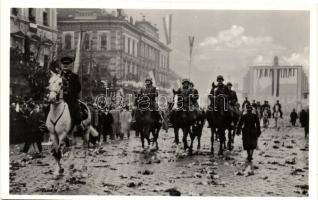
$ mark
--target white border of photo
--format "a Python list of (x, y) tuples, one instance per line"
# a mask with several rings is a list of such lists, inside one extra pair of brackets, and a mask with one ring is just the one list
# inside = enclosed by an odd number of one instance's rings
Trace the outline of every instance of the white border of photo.
[[(310, 11), (310, 70), (309, 76), (310, 94), (310, 115), (309, 176), (309, 198), (314, 200), (318, 199), (317, 180), (318, 175), (317, 170), (317, 149), (318, 143), (317, 132), (317, 115), (318, 111), (317, 106), (318, 98), (317, 100), (318, 85), (317, 81), (318, 77), (317, 64), (317, 48), (318, 44), (317, 37), (317, 26), (318, 18), (317, 13), (318, 5), (316, 1), (310, 0), (217, 0), (213, 1), (205, 0), (121, 0), (104, 1), (100, 0), (8, 0), (1, 0), (1, 39), (0, 58), (1, 64), (0, 70), (1, 80), (0, 84), (1, 100), (1, 125), (0, 143), (1, 153), (0, 161), (1, 175), (1, 182), (0, 187), (1, 193), (0, 198), (3, 199), (103, 199), (107, 198), (116, 199), (146, 198), (157, 199), (161, 199), (165, 197), (159, 196), (134, 197), (128, 196), (97, 196), (91, 195), (87, 196), (83, 195), (69, 195), (65, 196), (59, 195), (10, 195), (9, 192), (9, 82), (10, 78), (9, 71), (10, 24), (10, 7), (17, 7), (57, 8), (71, 8), (75, 6), (77, 8), (122, 8), (126, 9), (130, 8), (139, 9), (221, 9), (248, 10), (306, 10)], [(214, 199), (260, 199), (260, 197), (212, 197)], [(291, 197), (264, 197), (267, 199), (308, 199), (308, 198)], [(211, 197), (181, 197), (187, 199), (210, 199)], [(210, 187), (212, 190), (217, 188)]]

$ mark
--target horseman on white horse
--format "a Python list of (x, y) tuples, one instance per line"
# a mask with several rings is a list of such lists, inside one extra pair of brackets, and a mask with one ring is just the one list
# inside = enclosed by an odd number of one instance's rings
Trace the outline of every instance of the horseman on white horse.
[(96, 134), (96, 130), (91, 127), (91, 116), (87, 106), (83, 104), (83, 107), (86, 107), (86, 112), (82, 116), (79, 102), (79, 94), (81, 90), (81, 87), (78, 75), (72, 72), (71, 70), (73, 59), (68, 57), (65, 57), (60, 60), (64, 67), (61, 68), (58, 62), (53, 61), (50, 66), (51, 74), (52, 75), (49, 81), (47, 100), (50, 102), (50, 111), (47, 118), (46, 125), (49, 131), (53, 146), (52, 152), (58, 166), (56, 174), (61, 175), (64, 170), (61, 166), (60, 160), (61, 160), (64, 147), (70, 145), (69, 140), (73, 141), (75, 131), (79, 131), (83, 137), (84, 141), (88, 143), (88, 136), (91, 132)]
[(85, 114), (82, 114), (80, 106), (79, 97), (79, 95), (81, 91), (81, 85), (80, 81), (79, 76), (72, 71), (73, 65), (73, 59), (69, 57), (62, 57), (61, 60), (62, 68), (61, 66), (57, 64), (53, 64), (50, 66), (50, 70), (54, 73), (59, 74), (62, 76), (63, 80), (63, 98), (68, 105), (72, 121), (74, 126), (76, 126), (78, 130), (80, 130), (84, 127), (81, 126), (81, 121), (86, 118)]

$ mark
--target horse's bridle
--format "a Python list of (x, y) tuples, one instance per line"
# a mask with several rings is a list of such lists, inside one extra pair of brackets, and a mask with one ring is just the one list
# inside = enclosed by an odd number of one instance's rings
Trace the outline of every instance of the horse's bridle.
[[(63, 86), (62, 84), (61, 89), (60, 91), (52, 90), (50, 90), (50, 92), (54, 92), (55, 93), (57, 97), (55, 101), (53, 102), (50, 103), (57, 104), (62, 103), (58, 101), (61, 99), (64, 99), (62, 98), (61, 97), (61, 91), (63, 90)], [(51, 83), (53, 84), (59, 79), (56, 79), (56, 80)]]

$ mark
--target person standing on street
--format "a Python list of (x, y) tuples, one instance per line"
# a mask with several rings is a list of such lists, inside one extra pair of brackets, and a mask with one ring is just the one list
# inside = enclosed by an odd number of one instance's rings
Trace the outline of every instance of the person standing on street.
[(129, 106), (125, 106), (121, 112), (120, 115), (120, 119), (121, 123), (120, 132), (122, 136), (123, 139), (125, 133), (127, 133), (127, 137), (129, 140), (130, 136), (130, 125), (132, 121), (132, 115), (130, 111), (129, 110)]
[(254, 150), (257, 146), (257, 141), (261, 133), (259, 117), (256, 114), (252, 113), (252, 107), (251, 105), (247, 105), (247, 113), (243, 115), (240, 119), (236, 130), (236, 134), (239, 136), (242, 130), (243, 149), (247, 151), (247, 161), (250, 162), (253, 160), (253, 154)]
[(111, 138), (113, 131), (113, 126), (114, 120), (112, 115), (109, 111), (109, 109), (107, 106), (103, 111), (102, 109), (101, 118), (100, 116), (101, 133), (103, 136), (103, 142), (106, 142), (107, 140), (107, 136), (108, 134)]
[(37, 104), (30, 107), (34, 109), (30, 112), (30, 116), (28, 119), (28, 124), (30, 128), (30, 131), (25, 144), (22, 150), (22, 152), (27, 153), (31, 144), (36, 143), (40, 154), (42, 151), (42, 146), (43, 136), (42, 131), (40, 128), (43, 123), (44, 118), (45, 117), (41, 115), (39, 104), (38, 106)]
[(301, 110), (299, 120), (300, 122), (302, 127), (304, 127), (305, 134), (305, 138), (307, 138), (309, 133), (309, 108), (306, 109), (308, 110), (302, 109), (302, 112)]
[(248, 97), (245, 97), (245, 99), (242, 104), (242, 111), (245, 112), (246, 110), (246, 106), (249, 105), (250, 105), (250, 100), (249, 102)]
[(298, 117), (297, 113), (296, 112), (294, 108), (290, 115), (290, 121), (293, 127), (295, 127), (296, 121)]
[(113, 140), (116, 138), (114, 137), (118, 138), (119, 137), (120, 125), (120, 120), (119, 115), (120, 111), (120, 107), (119, 106), (110, 110), (110, 114), (112, 115), (113, 120), (113, 124), (112, 129), (113, 127), (112, 135), (111, 133), (110, 139)]

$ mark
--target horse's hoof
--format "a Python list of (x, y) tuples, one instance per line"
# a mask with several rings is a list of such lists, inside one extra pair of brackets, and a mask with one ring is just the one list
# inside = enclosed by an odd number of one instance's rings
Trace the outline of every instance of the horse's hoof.
[(64, 173), (64, 168), (60, 168), (58, 172), (60, 176), (61, 175)]

